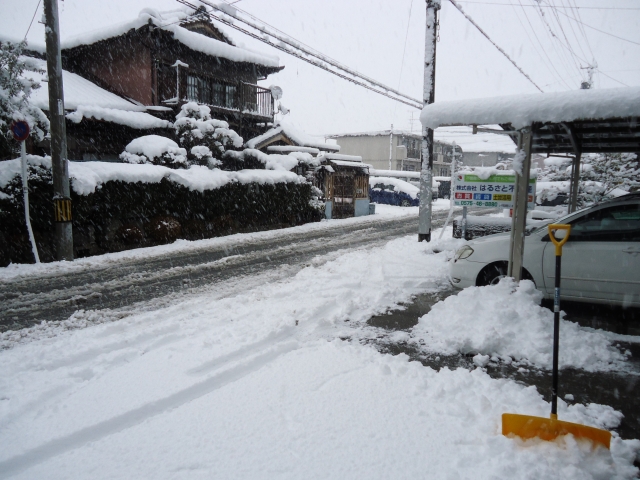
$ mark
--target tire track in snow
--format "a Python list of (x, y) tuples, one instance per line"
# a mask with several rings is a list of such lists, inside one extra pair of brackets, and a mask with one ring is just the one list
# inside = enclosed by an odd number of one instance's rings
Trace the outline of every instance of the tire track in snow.
[[(391, 239), (417, 232), (417, 216), (328, 229), (309, 232), (297, 232), (274, 239), (248, 242), (239, 241), (237, 246), (216, 247), (206, 251), (178, 253), (160, 258), (125, 260), (120, 264), (96, 267), (89, 266), (89, 271), (81, 270), (72, 274), (49, 275), (25, 279), (17, 278), (0, 283), (0, 329), (19, 329), (44, 321), (64, 320), (79, 309), (97, 309), (120, 308), (166, 295), (185, 291), (190, 288), (223, 282), (235, 276), (259, 273), (285, 263), (302, 263), (316, 256), (335, 251), (385, 243)], [(440, 225), (448, 212), (434, 212), (434, 227)]]
[[(77, 431), (69, 435), (51, 440), (40, 446), (32, 449), (24, 453), (0, 462), (0, 479), (8, 478), (29, 468), (72, 450), (79, 448), (88, 443), (98, 441), (107, 436), (115, 434), (158, 416), (171, 411), (236, 381), (258, 370), (282, 356), (299, 348), (298, 342), (294, 340), (282, 343), (273, 343), (274, 337), (267, 344), (267, 352), (259, 354), (251, 359), (164, 398), (149, 403), (91, 426)], [(221, 366), (235, 359), (235, 355), (229, 354), (226, 362), (222, 362)], [(245, 356), (248, 352), (247, 348), (243, 348), (241, 353)], [(265, 344), (264, 340), (256, 344)]]

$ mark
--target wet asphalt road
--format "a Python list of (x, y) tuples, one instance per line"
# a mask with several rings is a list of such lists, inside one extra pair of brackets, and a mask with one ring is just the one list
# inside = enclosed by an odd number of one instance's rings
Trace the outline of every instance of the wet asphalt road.
[[(640, 438), (640, 354), (640, 343), (614, 342), (623, 350), (629, 350), (632, 354), (628, 362), (629, 369), (635, 373), (621, 372), (599, 372), (593, 373), (575, 369), (564, 369), (559, 371), (559, 396), (564, 397), (568, 392), (574, 396), (574, 400), (566, 402), (584, 404), (595, 403), (609, 405), (624, 414), (624, 418), (616, 430), (622, 438)], [(562, 309), (567, 314), (564, 318), (586, 327), (597, 328), (625, 335), (640, 335), (640, 309), (625, 309), (567, 302), (563, 302)], [(372, 318), (368, 321), (369, 325), (389, 330), (407, 330), (417, 324), (419, 318), (429, 312), (432, 305), (452, 294), (456, 294), (458, 290), (453, 287), (447, 290), (417, 296), (412, 303), (404, 305), (405, 309), (393, 311)], [(477, 368), (470, 356), (460, 355), (446, 356), (426, 353), (407, 343), (391, 344), (383, 340), (376, 345), (381, 352), (394, 354), (405, 353), (411, 358), (437, 370), (446, 367), (453, 369), (461, 367), (470, 370)], [(552, 377), (550, 371), (530, 368), (525, 371), (519, 371), (519, 367), (511, 365), (489, 363), (486, 368), (487, 373), (494, 378), (509, 378), (526, 385), (535, 385), (545, 400), (550, 401)], [(542, 303), (552, 311), (552, 303)]]
[[(394, 238), (415, 233), (417, 242), (418, 219), (414, 216), (409, 218), (377, 219), (355, 223), (337, 223), (331, 228), (300, 232), (281, 230), (276, 238), (253, 240), (239, 240), (235, 246), (215, 246), (157, 257), (123, 260), (117, 263), (90, 267), (65, 275), (52, 274), (5, 281), (0, 281), (0, 332), (10, 329), (14, 330), (30, 326), (45, 320), (52, 321), (64, 320), (79, 309), (115, 309), (132, 306), (157, 298), (221, 282), (231, 278), (259, 273), (284, 264), (300, 269), (314, 257), (346, 249), (381, 245)], [(448, 211), (433, 212), (433, 228), (442, 227)]]

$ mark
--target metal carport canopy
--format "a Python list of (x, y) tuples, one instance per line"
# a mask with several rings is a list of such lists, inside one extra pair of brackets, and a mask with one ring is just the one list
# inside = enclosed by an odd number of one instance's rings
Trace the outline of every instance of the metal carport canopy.
[[(578, 188), (580, 156), (584, 153), (640, 152), (640, 126), (637, 121), (640, 116), (640, 87), (625, 87), (627, 88), (584, 90), (506, 96), (476, 99), (438, 102), (424, 106), (420, 118), (423, 126), (432, 130), (442, 126), (459, 126), (500, 125), (504, 131), (513, 133), (512, 140), (521, 142), (525, 155), (522, 172), (517, 177), (517, 184), (528, 185), (531, 153), (552, 154), (575, 154), (572, 171), (570, 210), (575, 210)], [(511, 248), (509, 259), (509, 274), (519, 280), (521, 275), (526, 207), (526, 188), (517, 188), (518, 194), (515, 202)]]
[(596, 90), (587, 90), (507, 96), (433, 103), (424, 107), (420, 118), (424, 126), (433, 129), (442, 126), (459, 126), (499, 124), (504, 130), (518, 130), (528, 127), (532, 128), (532, 153), (576, 153), (571, 137), (572, 133), (578, 143), (582, 153), (627, 152), (640, 151), (640, 126), (637, 121), (640, 116), (640, 87), (623, 88)]

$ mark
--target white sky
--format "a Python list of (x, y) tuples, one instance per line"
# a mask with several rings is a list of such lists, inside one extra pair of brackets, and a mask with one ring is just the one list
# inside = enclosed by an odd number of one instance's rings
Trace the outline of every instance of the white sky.
[[(422, 98), (425, 0), (242, 0), (235, 4), (301, 41), (377, 80), (417, 98)], [(640, 45), (626, 42), (584, 27), (588, 44), (579, 25), (556, 11), (575, 16), (575, 10), (543, 8), (544, 17), (559, 40), (554, 40), (542, 17), (532, 0), (473, 0), (459, 2), (468, 14), (546, 91), (577, 89), (586, 74), (584, 62), (574, 60), (558, 42), (569, 43), (576, 54), (586, 60), (595, 59), (601, 71), (629, 86), (640, 86)], [(318, 134), (388, 129), (392, 122), (395, 128), (411, 129), (411, 111), (414, 119), (413, 130), (419, 132), (418, 111), (354, 85), (233, 30), (226, 28), (236, 41), (257, 50), (278, 55), (285, 69), (267, 80), (265, 85), (276, 84), (284, 89), (283, 103), (291, 110), (288, 120), (309, 133)], [(436, 101), (536, 92), (534, 88), (447, 0), (443, 0), (440, 21), (440, 41), (437, 46)], [(134, 18), (144, 6), (166, 10), (182, 6), (175, 0), (65, 0), (60, 2), (62, 37), (66, 37)], [(592, 27), (640, 43), (640, 3), (636, 0), (543, 0), (541, 5), (578, 6), (581, 20)], [(25, 33), (39, 0), (0, 0), (0, 31), (20, 37)], [(33, 42), (43, 43), (43, 29), (38, 12), (28, 37)], [(597, 72), (595, 79), (595, 88), (615, 88), (623, 85)], [(402, 63), (405, 35), (407, 39), (405, 57)], [(563, 31), (558, 26), (557, 17), (561, 20)], [(607, 9), (585, 8), (602, 6)]]

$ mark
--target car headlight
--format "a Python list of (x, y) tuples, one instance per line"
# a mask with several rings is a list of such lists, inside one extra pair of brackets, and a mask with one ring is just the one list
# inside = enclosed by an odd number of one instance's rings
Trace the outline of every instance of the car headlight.
[(474, 251), (470, 246), (466, 245), (456, 251), (454, 258), (454, 262), (460, 259), (465, 259), (472, 255)]

